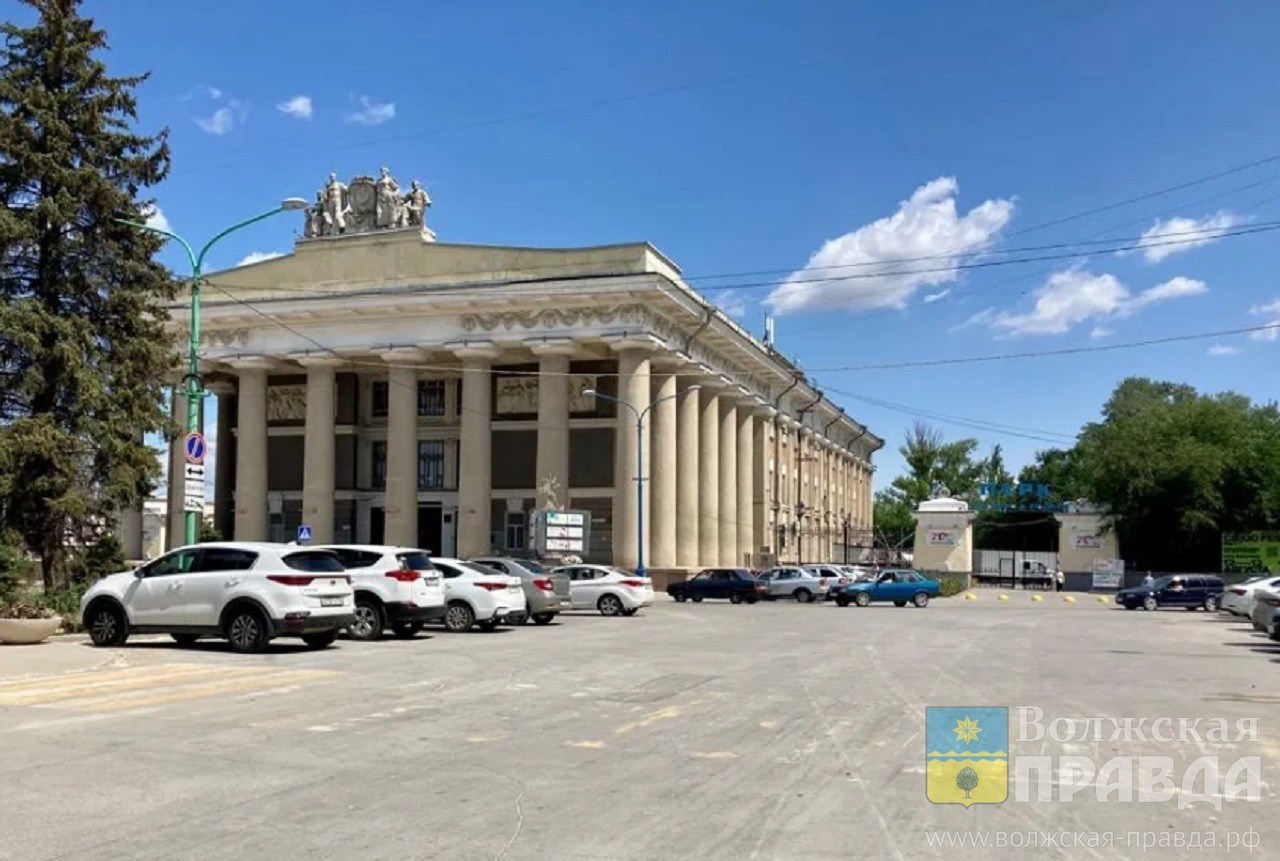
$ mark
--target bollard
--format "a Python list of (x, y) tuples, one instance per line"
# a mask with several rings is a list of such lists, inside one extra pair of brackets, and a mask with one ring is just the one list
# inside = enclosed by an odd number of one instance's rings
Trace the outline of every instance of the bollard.
[(1072, 604), (1076, 602), (1076, 597), (1069, 595), (1064, 595), (1063, 600), (1065, 603)]
[(1002, 593), (998, 595), (998, 600), (1002, 602), (1006, 602), (1010, 599), (1008, 595)]
[(966, 592), (964, 598), (964, 600), (968, 601), (972, 601), (977, 600), (977, 595), (972, 592)]
[(1034, 594), (1030, 597), (1032, 602), (1042, 602), (1044, 597), (1038, 594)]
[(1109, 596), (1102, 595), (1097, 597), (1097, 602), (1101, 604), (1106, 604), (1110, 602)]

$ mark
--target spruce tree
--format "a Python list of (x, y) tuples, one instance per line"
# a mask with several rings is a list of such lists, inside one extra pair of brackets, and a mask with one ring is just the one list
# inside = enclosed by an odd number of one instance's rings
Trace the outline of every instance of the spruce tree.
[(100, 57), (107, 47), (106, 33), (79, 12), (80, 0), (22, 0), (39, 16), (31, 27), (0, 24), (0, 195), (5, 206), (0, 216), (0, 529), (12, 528), (41, 560), (46, 588), (66, 583), (69, 546), (92, 542), (102, 529), (111, 530), (117, 512), (148, 494), (159, 476), (159, 462), (144, 435), (168, 429), (160, 384), (176, 365), (176, 354), (163, 325), (176, 287), (169, 273), (152, 259), (162, 243), (157, 237), (119, 223), (116, 219), (142, 220), (153, 201), (139, 196), (163, 179), (169, 168), (167, 129), (151, 136), (137, 134), (135, 89), (147, 76), (111, 78)]

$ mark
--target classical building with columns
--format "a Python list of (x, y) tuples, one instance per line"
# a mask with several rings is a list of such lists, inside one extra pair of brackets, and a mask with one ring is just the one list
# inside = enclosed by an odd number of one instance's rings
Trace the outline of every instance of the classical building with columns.
[[(643, 523), (646, 565), (655, 571), (831, 558), (843, 535), (871, 533), (872, 454), (884, 443), (830, 401), (785, 357), (750, 334), (683, 282), (678, 267), (647, 243), (571, 249), (538, 249), (441, 243), (422, 223), (361, 224), (348, 210), (343, 228), (319, 202), (292, 253), (209, 276), (204, 289), (201, 353), (205, 386), (216, 398), (215, 522), (222, 535), (239, 540), (292, 540), (298, 524), (310, 524), (315, 542), (382, 542), (423, 547), (440, 555), (521, 554), (531, 548), (530, 512), (542, 508), (586, 510), (591, 516), (589, 560), (634, 567)], [(638, 435), (635, 415), (598, 392), (647, 410)], [(638, 509), (635, 478), (643, 461), (644, 509)], [(171, 517), (180, 517), (181, 499), (171, 502)]]

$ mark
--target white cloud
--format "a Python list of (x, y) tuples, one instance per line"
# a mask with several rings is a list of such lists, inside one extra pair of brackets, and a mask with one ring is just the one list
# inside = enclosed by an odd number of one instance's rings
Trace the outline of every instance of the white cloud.
[(252, 252), (241, 259), (235, 266), (244, 266), (284, 256), (282, 252)]
[(390, 102), (384, 103), (375, 102), (367, 96), (360, 96), (357, 101), (361, 105), (360, 110), (346, 113), (344, 117), (347, 122), (362, 125), (379, 125), (395, 118), (395, 104)]
[[(1177, 298), (1202, 294), (1209, 291), (1204, 282), (1179, 276), (1135, 295), (1112, 274), (1097, 275), (1077, 267), (1053, 273), (1034, 293), (1035, 300), (1032, 309), (1024, 313), (996, 312), (991, 308), (970, 319), (969, 323), (985, 323), (1010, 335), (1043, 334), (1061, 334), (1082, 323), (1128, 317), (1151, 305)], [(1092, 337), (1103, 337), (1111, 332), (1105, 326), (1099, 325), (1091, 333)]]
[(1239, 347), (1227, 345), (1219, 345), (1217, 344), (1210, 347), (1207, 351), (1207, 355), (1213, 357), (1218, 357), (1235, 355), (1241, 352)]
[(735, 289), (724, 289), (710, 297), (713, 304), (719, 307), (726, 315), (737, 318), (745, 317), (748, 309), (748, 302)]
[(277, 105), (277, 109), (285, 114), (298, 119), (311, 119), (313, 114), (313, 106), (312, 99), (305, 95), (297, 95)]
[(189, 101), (197, 95), (202, 95), (207, 97), (216, 101), (221, 98), (222, 92), (219, 88), (203, 85), (196, 85), (190, 90), (184, 96), (180, 97), (180, 101)]
[(1272, 328), (1250, 332), (1250, 337), (1255, 340), (1271, 342), (1280, 340), (1280, 297), (1268, 303), (1256, 306), (1250, 309), (1250, 314), (1267, 315), (1271, 318), (1264, 323)]
[(944, 299), (951, 294), (952, 288), (948, 287), (939, 291), (925, 295), (922, 300), (922, 304), (930, 304)]
[[(879, 307), (904, 308), (918, 289), (951, 283), (959, 279), (956, 267), (967, 257), (986, 249), (1012, 217), (1014, 201), (1002, 199), (988, 200), (961, 216), (956, 209), (957, 181), (952, 177), (941, 177), (916, 189), (895, 213), (824, 243), (810, 258), (805, 267), (790, 276), (772, 291), (765, 301), (776, 314), (818, 309), (856, 310)], [(908, 257), (933, 259), (894, 263)]]
[(150, 227), (161, 230), (171, 231), (172, 227), (167, 217), (158, 205), (148, 205), (143, 207), (142, 212), (145, 217), (145, 224)]
[(1147, 263), (1157, 263), (1174, 254), (1216, 241), (1227, 231), (1244, 222), (1243, 216), (1224, 210), (1201, 219), (1176, 217), (1165, 220), (1157, 219), (1150, 228), (1143, 233), (1134, 250), (1141, 250)]
[(233, 130), (235, 123), (235, 118), (232, 108), (224, 106), (217, 109), (207, 117), (197, 117), (193, 119), (201, 129), (207, 133), (220, 136), (228, 134)]

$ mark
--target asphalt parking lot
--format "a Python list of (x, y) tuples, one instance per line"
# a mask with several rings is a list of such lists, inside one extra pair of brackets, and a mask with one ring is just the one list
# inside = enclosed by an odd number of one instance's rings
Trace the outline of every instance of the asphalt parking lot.
[[(985, 591), (977, 601), (939, 600), (926, 609), (791, 604), (660, 603), (632, 619), (573, 614), (549, 627), (354, 644), (311, 653), (278, 641), (266, 655), (236, 656), (217, 643), (184, 649), (163, 638), (139, 639), (118, 650), (96, 650), (77, 637), (42, 646), (0, 648), (0, 786), (0, 859), (269, 858), (657, 858), (1204, 857), (1224, 853), (1166, 848), (959, 849), (940, 840), (945, 833), (1239, 833), (1251, 828), (1261, 842), (1253, 853), (1273, 855), (1280, 844), (1274, 793), (1280, 761), (1280, 647), (1252, 633), (1246, 622), (1178, 611), (1129, 613), (1082, 596), (1075, 604), (1014, 593), (1006, 603)], [(925, 710), (927, 706), (1039, 706), (1047, 716), (1258, 718), (1262, 738), (1255, 743), (1091, 744), (1093, 755), (1160, 753), (1182, 760), (1210, 754), (1262, 756), (1265, 784), (1261, 803), (1198, 804), (1035, 801), (984, 805), (932, 804), (925, 796)], [(1049, 741), (1010, 747), (1013, 754), (1080, 752)]]

